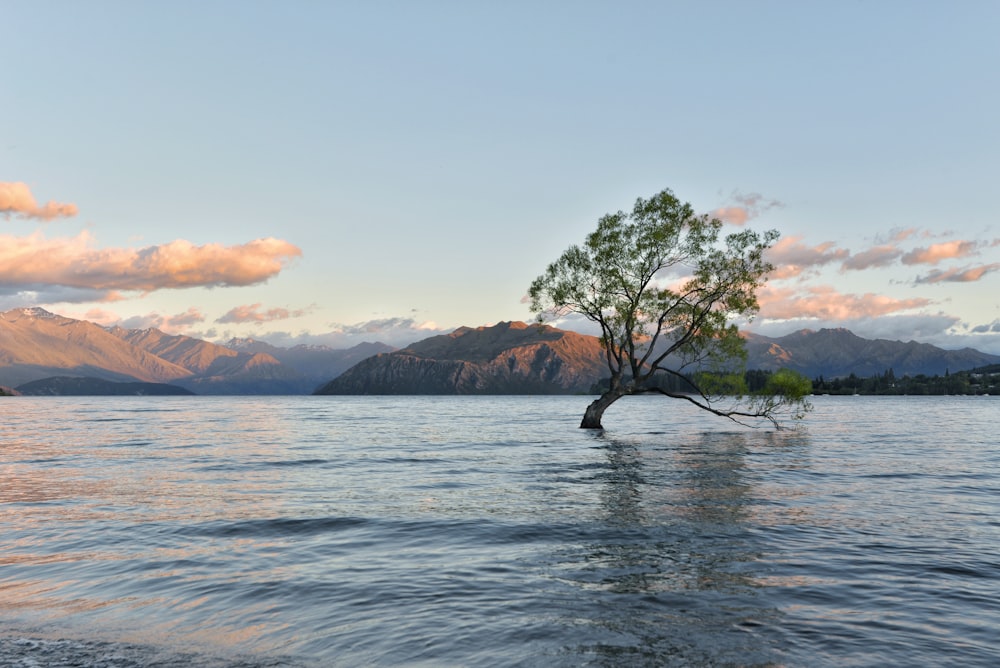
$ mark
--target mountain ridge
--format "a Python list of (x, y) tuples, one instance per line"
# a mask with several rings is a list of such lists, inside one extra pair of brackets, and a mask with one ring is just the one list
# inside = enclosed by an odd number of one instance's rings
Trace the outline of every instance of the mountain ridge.
[(433, 336), (396, 351), (367, 358), (317, 390), (315, 394), (566, 394), (587, 392), (606, 367), (598, 338), (544, 325), (528, 325), (522, 322), (502, 322), (491, 327), (461, 327), (449, 334)]
[[(224, 345), (153, 329), (109, 328), (55, 314), (35, 306), (0, 312), (0, 386), (15, 388), (29, 382), (57, 376), (90, 377), (117, 382), (169, 383), (200, 394), (305, 394), (320, 390), (342, 393), (437, 394), (474, 393), (587, 393), (607, 372), (598, 338), (545, 325), (511, 321), (490, 326), (460, 327), (448, 334), (434, 335), (398, 350), (379, 342), (366, 342), (347, 349), (300, 345), (284, 348), (252, 339), (232, 339)], [(749, 369), (791, 368), (811, 377), (869, 376), (892, 369), (896, 375), (937, 375), (1000, 363), (1000, 357), (972, 349), (946, 350), (924, 343), (863, 338), (845, 329), (800, 330), (776, 338), (745, 332)]]

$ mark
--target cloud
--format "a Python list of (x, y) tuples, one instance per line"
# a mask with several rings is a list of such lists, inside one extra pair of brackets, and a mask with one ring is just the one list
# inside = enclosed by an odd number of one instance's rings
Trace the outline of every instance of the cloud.
[(759, 317), (771, 320), (796, 320), (813, 318), (835, 321), (841, 321), (862, 318), (876, 318), (891, 314), (925, 307), (933, 302), (923, 298), (901, 299), (870, 293), (861, 295), (840, 293), (831, 286), (815, 286), (799, 289), (766, 286), (757, 293), (761, 307)]
[(419, 322), (409, 317), (391, 317), (387, 318), (375, 319), (353, 325), (333, 324), (333, 331), (338, 333), (356, 335), (381, 334), (391, 332), (405, 331), (412, 332), (436, 332), (441, 330), (436, 323), (429, 321)]
[(62, 314), (72, 318), (86, 320), (105, 327), (117, 326), (127, 329), (143, 329), (154, 328), (169, 333), (179, 333), (187, 330), (197, 324), (205, 321), (205, 317), (197, 307), (190, 307), (184, 312), (173, 315), (166, 315), (154, 312), (123, 318), (118, 314), (110, 310), (98, 308), (92, 308), (81, 314), (61, 311)]
[(399, 348), (405, 347), (417, 341), (433, 336), (452, 332), (455, 327), (443, 328), (430, 321), (420, 321), (407, 317), (388, 317), (352, 324), (333, 323), (329, 332), (317, 334), (306, 332), (295, 333), (287, 332), (271, 332), (254, 336), (274, 345), (288, 347), (301, 344), (312, 345), (324, 345), (337, 349), (348, 348), (364, 342), (380, 342)]
[(844, 261), (841, 266), (841, 270), (863, 270), (873, 268), (885, 267), (894, 263), (904, 252), (893, 244), (887, 244), (874, 247), (862, 252), (853, 254)]
[(225, 246), (218, 244), (195, 245), (183, 239), (144, 248), (95, 248), (91, 233), (84, 231), (73, 237), (47, 238), (39, 232), (26, 236), (0, 235), (0, 286), (58, 286), (104, 291), (116, 290), (149, 292), (167, 288), (246, 286), (263, 282), (277, 274), (294, 258), (301, 256), (301, 250), (288, 242), (273, 238), (258, 239), (241, 245)]
[(190, 327), (202, 322), (206, 319), (196, 307), (191, 307), (186, 311), (171, 317), (169, 322), (172, 326), (184, 328)]
[(175, 333), (188, 330), (192, 326), (205, 321), (204, 315), (196, 307), (191, 307), (187, 311), (171, 316), (152, 312), (148, 314), (134, 316), (111, 323), (127, 329), (141, 329), (154, 328), (169, 333)]
[(47, 221), (60, 217), (71, 217), (77, 215), (78, 209), (75, 204), (66, 204), (50, 201), (41, 206), (38, 205), (28, 186), (22, 182), (0, 182), (0, 213), (6, 216), (17, 215), (24, 218), (32, 218)]
[(918, 248), (911, 251), (902, 256), (902, 262), (907, 265), (920, 264), (937, 264), (943, 260), (961, 258), (977, 254), (982, 243), (975, 241), (956, 240), (931, 245), (925, 248)]
[(260, 313), (261, 303), (256, 303), (235, 307), (215, 321), (216, 323), (227, 324), (261, 323), (300, 317), (306, 315), (310, 309), (303, 309), (291, 310), (283, 308), (272, 308)]
[(955, 240), (933, 244), (927, 247), (916, 248), (906, 252), (899, 247), (901, 243), (916, 235), (918, 231), (913, 228), (891, 231), (890, 241), (861, 252), (853, 254), (842, 262), (841, 271), (887, 267), (900, 260), (904, 265), (927, 264), (937, 264), (944, 260), (961, 258), (977, 255), (982, 247), (991, 245), (990, 242)]
[(746, 208), (739, 206), (729, 206), (715, 209), (711, 214), (712, 217), (737, 226), (742, 226), (749, 220), (750, 214)]
[[(848, 319), (807, 319), (755, 322), (746, 329), (767, 336), (782, 336), (801, 329), (845, 328), (864, 338), (903, 341), (917, 340), (950, 349), (963, 347), (972, 337), (959, 340), (955, 329), (961, 319), (944, 313), (919, 313), (911, 314), (888, 315), (876, 318), (863, 317)], [(979, 337), (978, 342), (983, 343), (985, 338)]]
[(785, 279), (798, 276), (808, 269), (843, 260), (849, 256), (849, 252), (845, 249), (836, 248), (834, 242), (826, 242), (810, 247), (801, 242), (802, 236), (792, 236), (780, 239), (766, 252), (766, 259), (776, 267), (769, 277), (773, 279)]
[(712, 217), (737, 226), (745, 225), (747, 221), (758, 216), (769, 209), (785, 206), (779, 200), (767, 199), (757, 193), (742, 194), (735, 190), (730, 197), (737, 205), (721, 207), (711, 212)]
[(974, 333), (1000, 333), (1000, 318), (991, 323), (975, 326), (970, 331)]
[(945, 282), (974, 282), (979, 280), (985, 275), (995, 271), (1000, 270), (1000, 263), (989, 264), (972, 267), (953, 268), (946, 270), (935, 270), (926, 275), (916, 279), (916, 283), (921, 284), (931, 284)]
[[(904, 229), (896, 228), (890, 231), (890, 240), (895, 243), (901, 242), (915, 235), (919, 232), (918, 228), (906, 228)], [(928, 234), (925, 230), (924, 235)]]
[(26, 306), (45, 306), (55, 304), (70, 304), (120, 301), (124, 298), (119, 292), (111, 290), (99, 290), (37, 284), (4, 285), (0, 278), (0, 310)]

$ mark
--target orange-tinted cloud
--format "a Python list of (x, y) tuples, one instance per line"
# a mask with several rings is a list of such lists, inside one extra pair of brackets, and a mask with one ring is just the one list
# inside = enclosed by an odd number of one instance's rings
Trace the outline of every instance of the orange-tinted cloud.
[(66, 204), (50, 201), (41, 206), (38, 205), (28, 186), (22, 182), (0, 182), (0, 213), (7, 216), (16, 215), (26, 218), (32, 218), (47, 221), (60, 217), (73, 217), (79, 212), (76, 204)]
[(766, 286), (759, 291), (758, 295), (761, 306), (759, 317), (775, 320), (792, 320), (806, 318), (817, 318), (825, 320), (847, 320), (859, 318), (873, 318), (927, 306), (933, 302), (925, 298), (895, 299), (887, 296), (868, 293), (861, 295), (840, 293), (830, 286), (818, 286), (801, 289)]
[(936, 270), (931, 272), (925, 276), (916, 278), (916, 282), (928, 284), (944, 282), (974, 282), (979, 280), (986, 274), (1000, 270), (1000, 262), (972, 267), (954, 268), (946, 270)]
[(712, 217), (737, 226), (745, 225), (747, 221), (772, 208), (784, 206), (779, 200), (767, 199), (758, 193), (742, 194), (735, 190), (730, 197), (737, 205), (721, 207), (711, 212)]
[(727, 207), (721, 207), (711, 212), (712, 217), (737, 226), (742, 226), (750, 219), (750, 213), (746, 208), (741, 206), (731, 206)]
[[(897, 228), (890, 231), (891, 237), (890, 236), (891, 241), (896, 243), (904, 241), (912, 236), (916, 235), (919, 231), (918, 228), (909, 228), (901, 229)], [(927, 234), (925, 231), (925, 237)]]
[(291, 310), (283, 308), (273, 308), (260, 312), (261, 303), (255, 303), (235, 307), (215, 321), (218, 323), (227, 324), (261, 323), (300, 317), (308, 313), (308, 309)]
[(849, 252), (845, 249), (836, 248), (834, 242), (826, 242), (810, 247), (801, 242), (802, 236), (793, 236), (780, 239), (766, 252), (766, 259), (776, 267), (769, 277), (773, 279), (785, 279), (798, 276), (808, 269), (824, 265), (833, 262), (843, 260), (849, 256)]
[(171, 316), (152, 312), (145, 315), (134, 316), (124, 319), (119, 319), (113, 323), (126, 329), (139, 329), (154, 328), (169, 333), (174, 333), (187, 330), (194, 325), (202, 322), (206, 319), (197, 308), (191, 307), (185, 312)]
[(918, 248), (911, 251), (902, 256), (902, 262), (907, 265), (920, 264), (936, 264), (943, 260), (967, 257), (976, 254), (982, 243), (974, 241), (955, 240), (931, 245), (925, 248)]
[(128, 329), (138, 329), (155, 328), (169, 333), (184, 331), (196, 324), (203, 322), (205, 318), (198, 308), (192, 307), (183, 312), (172, 316), (152, 312), (145, 315), (140, 315), (123, 318), (118, 314), (110, 310), (98, 308), (92, 308), (81, 314), (69, 312), (62, 312), (66, 316), (89, 321), (106, 327), (113, 326), (118, 326)]
[(99, 290), (120, 290), (149, 292), (166, 288), (245, 286), (262, 282), (279, 273), (290, 260), (301, 255), (301, 250), (288, 242), (273, 238), (258, 239), (241, 245), (225, 246), (218, 244), (195, 245), (183, 239), (144, 248), (95, 248), (91, 233), (84, 231), (74, 237), (47, 238), (39, 232), (23, 237), (0, 235), (0, 285), (52, 285)]
[(95, 308), (91, 308), (81, 315), (77, 315), (64, 313), (69, 317), (86, 320), (104, 326), (110, 326), (118, 323), (121, 319), (119, 315), (106, 309)]

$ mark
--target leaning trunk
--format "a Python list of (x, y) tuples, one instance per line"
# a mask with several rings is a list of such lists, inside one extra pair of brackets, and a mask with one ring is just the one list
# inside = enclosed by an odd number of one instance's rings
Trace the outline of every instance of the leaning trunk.
[(602, 416), (607, 408), (624, 394), (621, 390), (609, 390), (603, 394), (589, 405), (586, 410), (579, 428), (592, 429), (599, 429), (603, 428), (601, 422)]

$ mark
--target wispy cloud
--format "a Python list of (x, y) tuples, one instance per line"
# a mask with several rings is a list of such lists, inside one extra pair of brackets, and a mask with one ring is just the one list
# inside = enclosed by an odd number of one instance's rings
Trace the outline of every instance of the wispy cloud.
[(331, 323), (328, 333), (313, 333), (269, 332), (258, 336), (274, 345), (290, 347), (298, 344), (325, 345), (335, 348), (347, 348), (365, 342), (380, 342), (399, 348), (432, 336), (450, 333), (455, 327), (444, 328), (431, 321), (421, 321), (408, 317), (386, 317), (353, 324)]
[(921, 284), (931, 284), (945, 282), (974, 282), (979, 280), (987, 274), (1000, 270), (1000, 263), (992, 263), (973, 267), (954, 268), (943, 270), (935, 270), (922, 277), (916, 278), (916, 283)]
[(735, 190), (729, 197), (735, 203), (728, 206), (721, 207), (711, 212), (712, 217), (737, 226), (745, 225), (749, 220), (758, 216), (770, 209), (785, 206), (780, 201), (766, 198), (758, 193), (743, 194)]
[(27, 236), (0, 235), (0, 286), (58, 286), (96, 290), (115, 290), (149, 292), (167, 288), (245, 286), (260, 283), (276, 275), (294, 258), (301, 256), (301, 250), (288, 242), (273, 238), (258, 239), (241, 245), (225, 246), (218, 244), (195, 245), (184, 240), (140, 248), (96, 248), (91, 234), (85, 230), (74, 237), (46, 238), (40, 231)]
[(777, 321), (755, 321), (747, 328), (757, 333), (770, 336), (782, 336), (799, 329), (845, 328), (864, 338), (903, 341), (917, 340), (948, 348), (956, 348), (968, 345), (983, 349), (983, 345), (996, 347), (1000, 342), (1000, 337), (968, 336), (964, 338), (956, 337), (960, 318), (942, 313), (908, 313), (871, 318), (863, 317), (845, 320), (839, 319), (819, 319), (815, 318)]
[(872, 293), (866, 293), (861, 295), (841, 293), (831, 286), (814, 286), (798, 288), (782, 288), (766, 286), (759, 291), (760, 317), (771, 320), (796, 320), (806, 318), (813, 318), (835, 321), (880, 317), (890, 314), (912, 310), (928, 306), (933, 301), (923, 298), (899, 299)]
[(843, 260), (849, 256), (849, 252), (845, 249), (837, 248), (833, 242), (826, 242), (813, 246), (803, 245), (801, 236), (789, 236), (781, 239), (767, 251), (766, 259), (775, 266), (775, 271), (771, 273), (770, 278), (775, 279), (785, 279), (798, 276), (807, 271), (830, 263)]
[(915, 249), (902, 256), (902, 262), (907, 265), (920, 264), (937, 264), (943, 260), (969, 257), (978, 253), (983, 243), (975, 241), (961, 240), (956, 240), (929, 245), (929, 247)]
[(26, 183), (20, 182), (0, 182), (0, 213), (8, 217), (15, 215), (26, 218), (48, 221), (61, 217), (71, 217), (77, 215), (79, 208), (74, 204), (51, 201), (39, 206)]
[(299, 309), (291, 310), (284, 308), (271, 308), (261, 312), (261, 303), (236, 306), (214, 322), (224, 324), (241, 324), (250, 323), (257, 324), (300, 317), (309, 313), (310, 309)]
[(992, 333), (1000, 333), (1000, 319), (999, 319), (989, 323), (972, 327), (970, 331), (977, 334)]
[(858, 253), (852, 254), (844, 260), (841, 266), (842, 270), (861, 270), (891, 266), (894, 263), (903, 255), (903, 251), (896, 246), (891, 244), (887, 244), (874, 247)]
[(195, 325), (205, 321), (205, 317), (197, 307), (190, 307), (186, 311), (173, 315), (162, 314), (155, 312), (123, 318), (118, 314), (107, 309), (93, 308), (82, 314), (63, 312), (66, 316), (89, 321), (104, 326), (118, 326), (128, 329), (141, 329), (154, 328), (169, 333), (178, 333), (185, 332)]

